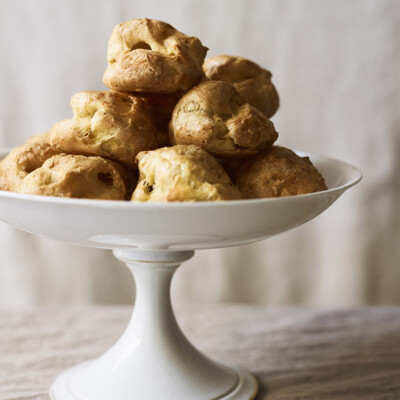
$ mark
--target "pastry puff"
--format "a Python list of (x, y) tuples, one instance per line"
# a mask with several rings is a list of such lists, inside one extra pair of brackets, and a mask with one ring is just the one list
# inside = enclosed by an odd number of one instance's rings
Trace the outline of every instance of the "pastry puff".
[(214, 80), (219, 80), (230, 83), (235, 87), (246, 103), (248, 103), (262, 112), (267, 118), (271, 118), (275, 114), (279, 107), (279, 96), (275, 87), (271, 81), (272, 74), (255, 63), (243, 57), (223, 55), (221, 55), (205, 59), (203, 66), (203, 70), (208, 78)]
[(156, 136), (156, 131), (144, 102), (139, 98), (128, 94), (110, 91), (83, 91), (72, 96), (71, 103), (74, 114), (74, 118), (57, 122), (50, 130), (50, 141), (53, 146), (65, 153), (87, 155), (99, 155), (124, 164), (128, 166), (135, 166), (135, 157), (140, 151), (153, 149), (157, 147)]
[(233, 179), (241, 192), (245, 198), (281, 197), (286, 196), (303, 194), (322, 191), (327, 189), (324, 179), (308, 158), (299, 156), (289, 149), (283, 147), (275, 146), (270, 150), (248, 158), (240, 165), (236, 166)]
[(132, 197), (132, 201), (170, 202), (179, 201), (211, 201), (240, 199), (241, 195), (226, 173), (215, 158), (199, 147), (192, 145), (188, 146), (178, 145), (140, 153), (137, 157), (139, 168), (139, 181)]
[(60, 151), (52, 147), (49, 142), (49, 133), (45, 133), (30, 138), (26, 143), (13, 149), (0, 163), (0, 190), (13, 191), (17, 191), (22, 180), (30, 173), (42, 166), (43, 163), (49, 158), (60, 153)]
[(19, 193), (72, 198), (100, 199), (109, 200), (124, 200), (125, 196), (125, 185), (121, 176), (122, 168), (115, 163), (98, 156), (89, 157), (78, 155), (59, 154), (52, 157), (45, 161), (42, 166), (26, 176), (22, 181), (18, 189)]
[(178, 31), (170, 25), (164, 22), (150, 19), (134, 19), (119, 24), (114, 28), (108, 43), (108, 66), (103, 77), (104, 84), (111, 89), (122, 91), (160, 93), (174, 93), (182, 91), (186, 91), (196, 84), (203, 77), (202, 64), (208, 49), (202, 45), (198, 38), (188, 36)]
[(278, 136), (273, 124), (258, 110), (245, 102), (231, 84), (220, 81), (207, 81), (196, 86), (184, 95), (175, 106), (169, 126), (171, 143), (176, 144), (192, 144), (200, 146), (215, 156), (228, 157), (234, 157), (254, 154), (271, 146)]

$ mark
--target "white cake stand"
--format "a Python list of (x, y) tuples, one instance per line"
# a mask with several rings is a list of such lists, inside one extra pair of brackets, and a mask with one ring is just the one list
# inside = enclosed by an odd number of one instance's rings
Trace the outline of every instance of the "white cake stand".
[(216, 362), (199, 352), (186, 338), (177, 324), (170, 302), (170, 284), (174, 273), (181, 263), (193, 256), (194, 250), (232, 246), (258, 241), (295, 227), (315, 217), (332, 204), (344, 191), (357, 183), (361, 178), (360, 171), (345, 163), (321, 157), (309, 156), (325, 177), (330, 189), (324, 192), (283, 198), (221, 202), (156, 204), (58, 198), (24, 195), (0, 191), (0, 219), (21, 230), (73, 244), (100, 248), (113, 249), (115, 256), (126, 263), (135, 278), (137, 294), (133, 315), (128, 328), (116, 344), (100, 358), (83, 363), (64, 372), (55, 381), (50, 390), (50, 398), (60, 400), (246, 400), (256, 397), (257, 383), (253, 375), (241, 367)]

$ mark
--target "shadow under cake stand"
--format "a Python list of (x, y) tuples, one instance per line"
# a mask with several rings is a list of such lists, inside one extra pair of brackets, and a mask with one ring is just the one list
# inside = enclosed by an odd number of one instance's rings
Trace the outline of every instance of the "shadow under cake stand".
[(113, 250), (116, 257), (125, 262), (134, 275), (137, 292), (133, 315), (125, 332), (112, 348), (99, 358), (76, 366), (62, 373), (51, 386), (50, 395), (53, 400), (227, 400), (252, 400), (257, 392), (257, 381), (251, 373), (239, 366), (216, 362), (197, 350), (182, 333), (175, 318), (170, 299), (170, 286), (173, 275), (180, 264), (193, 256), (194, 250), (234, 246), (262, 240), (300, 225), (320, 214), (336, 200), (344, 191), (357, 183), (362, 178), (359, 170), (343, 162), (297, 152), (301, 155), (308, 155), (326, 179), (329, 190), (317, 193), (280, 198), (219, 202), (158, 204), (58, 198), (26, 195), (0, 191), (0, 219), (18, 229), (67, 243)]

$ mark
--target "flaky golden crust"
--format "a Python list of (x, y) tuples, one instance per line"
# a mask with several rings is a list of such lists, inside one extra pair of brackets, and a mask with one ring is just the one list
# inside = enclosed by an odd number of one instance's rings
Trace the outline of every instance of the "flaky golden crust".
[(170, 124), (170, 137), (173, 144), (197, 145), (205, 149), (212, 154), (218, 156), (240, 156), (254, 154), (271, 146), (278, 136), (273, 124), (259, 111), (243, 101), (240, 95), (231, 84), (220, 81), (206, 81), (193, 88), (180, 99), (175, 107)]
[(234, 176), (234, 181), (244, 197), (249, 198), (279, 197), (317, 192), (327, 189), (324, 179), (319, 172), (312, 164), (308, 157), (301, 157), (297, 155), (292, 151), (284, 147), (274, 146), (271, 150), (249, 158), (244, 160), (242, 164), (236, 166)]
[(166, 95), (158, 94), (143, 93), (143, 94), (138, 95), (144, 102), (146, 106), (149, 111), (152, 121), (156, 128), (157, 132), (156, 136), (157, 140), (157, 147), (161, 147), (170, 146), (168, 126), (174, 108), (181, 95), (179, 94)]
[(160, 93), (175, 93), (181, 91), (186, 91), (196, 84), (203, 77), (202, 64), (208, 49), (202, 45), (199, 39), (195, 37), (186, 36), (165, 22), (148, 19), (135, 19), (116, 25), (108, 42), (108, 66), (103, 77), (103, 82), (111, 89), (122, 91)]
[(17, 191), (22, 180), (30, 173), (40, 167), (49, 158), (60, 153), (60, 151), (52, 147), (49, 142), (49, 137), (48, 132), (40, 135), (32, 137), (24, 144), (13, 149), (7, 157), (0, 161), (0, 190), (13, 191)]
[(262, 112), (267, 118), (271, 118), (275, 114), (279, 107), (279, 96), (275, 87), (271, 81), (272, 74), (267, 70), (263, 69), (255, 63), (242, 57), (223, 55), (217, 56), (205, 59), (203, 66), (203, 70), (208, 78), (214, 80), (218, 80), (230, 83), (235, 87), (246, 103), (248, 103)]
[(139, 183), (132, 196), (132, 201), (172, 202), (177, 201), (207, 201), (232, 200), (241, 198), (240, 194), (216, 159), (202, 149), (196, 146), (176, 145), (178, 146), (162, 148), (157, 150), (139, 153), (137, 157), (139, 168)]
[(72, 198), (101, 199), (108, 200), (124, 200), (125, 196), (125, 185), (120, 173), (121, 169), (113, 162), (97, 156), (93, 157), (89, 157), (77, 155), (60, 154), (49, 158), (42, 166), (26, 176), (22, 181), (18, 189), (19, 193)]
[(99, 155), (129, 166), (135, 166), (135, 157), (140, 151), (153, 149), (157, 147), (156, 136), (156, 130), (144, 103), (140, 98), (124, 93), (109, 91), (83, 91), (72, 96), (71, 105), (75, 116), (71, 119), (60, 121), (53, 126), (50, 131), (50, 141), (53, 146), (67, 153), (87, 155)]

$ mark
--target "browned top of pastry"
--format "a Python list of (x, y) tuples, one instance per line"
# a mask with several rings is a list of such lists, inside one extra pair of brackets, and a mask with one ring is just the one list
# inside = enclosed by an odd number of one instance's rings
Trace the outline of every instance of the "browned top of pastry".
[(98, 199), (111, 200), (124, 200), (125, 192), (125, 184), (120, 174), (121, 170), (115, 163), (97, 156), (93, 157), (89, 157), (78, 155), (72, 155), (60, 154), (49, 158), (42, 166), (26, 176), (22, 181), (19, 188), (19, 192), (29, 194), (74, 198)]
[(132, 201), (147, 201), (162, 202), (185, 201), (203, 201), (232, 200), (241, 198), (240, 194), (216, 159), (202, 149), (196, 146), (178, 145), (140, 153), (137, 157), (140, 175), (138, 185), (133, 194)]
[(110, 91), (83, 91), (72, 96), (71, 105), (75, 116), (71, 119), (60, 121), (53, 126), (50, 131), (50, 140), (52, 145), (66, 153), (103, 156), (130, 166), (135, 166), (135, 157), (140, 151), (152, 149), (157, 147), (156, 136), (156, 131), (144, 102), (139, 98), (128, 94)]
[(45, 133), (40, 135), (32, 137), (24, 144), (13, 149), (7, 157), (0, 161), (0, 190), (17, 191), (22, 179), (28, 174), (40, 167), (49, 158), (60, 153), (60, 151), (52, 147), (49, 142), (49, 133)]
[(108, 42), (108, 65), (103, 78), (104, 83), (111, 89), (122, 91), (160, 93), (175, 93), (181, 91), (186, 91), (196, 84), (203, 77), (202, 64), (208, 49), (202, 45), (198, 38), (185, 35), (165, 22), (148, 19), (135, 19), (116, 25)]
[(245, 198), (253, 198), (276, 197), (295, 195), (321, 191), (327, 189), (324, 179), (316, 168), (312, 164), (308, 157), (301, 157), (297, 155), (292, 151), (284, 147), (274, 146), (271, 150), (249, 158), (243, 161), (241, 165), (236, 167), (235, 176), (235, 183)]
[(271, 81), (271, 73), (252, 61), (242, 57), (225, 55), (221, 55), (205, 59), (203, 66), (203, 70), (208, 78), (214, 80), (219, 80), (230, 83), (234, 86), (243, 98), (245, 102), (253, 106), (262, 112), (267, 118), (271, 118), (279, 108), (279, 97), (275, 87)]
[(185, 94), (179, 101), (174, 110), (170, 124), (170, 135), (172, 143), (189, 145), (194, 144), (202, 147), (215, 156), (240, 156), (254, 154), (261, 150), (269, 148), (278, 136), (273, 124), (259, 111), (243, 101), (240, 95), (231, 84), (220, 81), (208, 81), (198, 85)]

